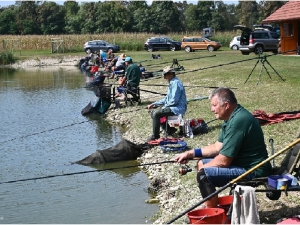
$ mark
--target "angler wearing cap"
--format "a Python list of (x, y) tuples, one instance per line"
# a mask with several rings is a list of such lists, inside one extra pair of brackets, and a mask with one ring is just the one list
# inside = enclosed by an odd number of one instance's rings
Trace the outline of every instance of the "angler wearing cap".
[[(164, 79), (166, 79), (169, 85), (166, 97), (147, 106), (148, 110), (154, 108), (158, 106), (162, 106), (162, 107), (152, 112), (151, 115), (153, 122), (153, 133), (151, 137), (150, 137), (148, 141), (153, 140), (159, 139), (160, 137), (159, 132), (160, 134), (160, 118), (167, 116), (184, 115), (187, 109), (187, 105), (186, 94), (185, 89), (182, 83), (176, 76), (174, 68), (168, 66), (163, 69), (163, 73)], [(168, 134), (171, 134), (177, 131), (175, 128), (172, 129), (168, 126), (167, 130)]]
[(115, 97), (119, 97), (123, 95), (121, 94), (128, 89), (134, 91), (139, 86), (140, 82), (141, 74), (140, 67), (132, 62), (132, 58), (130, 57), (126, 57), (125, 59), (126, 71), (125, 76), (121, 77), (118, 81), (119, 87), (117, 88), (118, 92)]

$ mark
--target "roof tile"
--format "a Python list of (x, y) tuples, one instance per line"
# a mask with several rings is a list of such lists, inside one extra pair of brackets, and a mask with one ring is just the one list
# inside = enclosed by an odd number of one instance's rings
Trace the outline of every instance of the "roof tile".
[(292, 0), (290, 0), (284, 5), (268, 17), (261, 22), (266, 23), (267, 23), (283, 21), (288, 20), (299, 20), (300, 18), (300, 1)]

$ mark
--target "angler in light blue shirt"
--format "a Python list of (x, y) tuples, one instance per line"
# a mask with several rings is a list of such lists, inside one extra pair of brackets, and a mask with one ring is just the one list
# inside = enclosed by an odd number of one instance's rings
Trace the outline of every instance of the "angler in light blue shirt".
[[(187, 109), (187, 102), (185, 89), (181, 81), (176, 77), (174, 68), (168, 66), (164, 68), (163, 73), (164, 78), (169, 82), (169, 85), (166, 97), (149, 105), (148, 106), (148, 110), (158, 106), (163, 106), (157, 110), (152, 111), (151, 115), (153, 122), (153, 135), (147, 141), (154, 140), (160, 138), (159, 132), (160, 130), (160, 118), (167, 116), (180, 115), (184, 115)], [(167, 128), (167, 133), (170, 135), (176, 132), (176, 128), (172, 128), (167, 125), (163, 124), (161, 128)]]

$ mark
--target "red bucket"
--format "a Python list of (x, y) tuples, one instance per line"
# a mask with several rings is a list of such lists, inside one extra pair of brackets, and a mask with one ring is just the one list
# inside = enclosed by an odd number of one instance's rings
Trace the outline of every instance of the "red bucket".
[(233, 195), (230, 195), (226, 196), (218, 197), (218, 206), (216, 206), (222, 209), (224, 209), (225, 213), (224, 212), (223, 225), (226, 222), (227, 224), (231, 224), (231, 222), (230, 218), (226, 221), (226, 217), (227, 217), (226, 213), (227, 213), (233, 201)]
[(225, 214), (224, 209), (218, 208), (207, 208), (203, 209), (200, 209), (192, 211), (188, 213), (187, 212), (187, 217), (188, 217), (191, 224), (222, 224)]
[(224, 209), (225, 211), (225, 213), (227, 213), (229, 209), (231, 204), (232, 204), (233, 200), (233, 195), (229, 195), (227, 196), (223, 196), (218, 198), (218, 207)]

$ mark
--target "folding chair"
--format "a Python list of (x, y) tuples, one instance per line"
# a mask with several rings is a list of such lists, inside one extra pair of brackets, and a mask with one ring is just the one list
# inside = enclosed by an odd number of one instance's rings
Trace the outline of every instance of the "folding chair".
[[(131, 105), (134, 105), (134, 103), (138, 103), (137, 104), (141, 103), (140, 94), (140, 88), (138, 87), (131, 87), (127, 85), (125, 89), (124, 88), (125, 104), (127, 105), (129, 101)], [(128, 97), (128, 95), (130, 95), (133, 97)]]
[[(300, 178), (300, 168), (299, 164), (300, 154), (300, 143), (299, 143), (295, 145), (295, 146), (288, 150), (284, 158), (278, 167), (277, 166), (273, 166), (271, 175), (282, 175), (287, 174), (287, 173), (292, 175), (298, 179)], [(236, 184), (239, 185), (243, 185), (255, 187), (263, 186), (265, 187), (264, 191), (263, 189), (256, 189), (256, 192), (266, 192), (267, 197), (271, 200), (277, 200), (281, 197), (281, 192), (284, 191), (287, 195), (289, 191), (300, 191), (300, 186), (292, 187), (288, 187), (287, 189), (283, 190), (278, 190), (268, 184), (268, 178), (266, 177), (262, 177), (260, 178), (256, 178), (252, 180), (241, 180)], [(231, 194), (233, 190), (233, 186), (230, 191)]]

